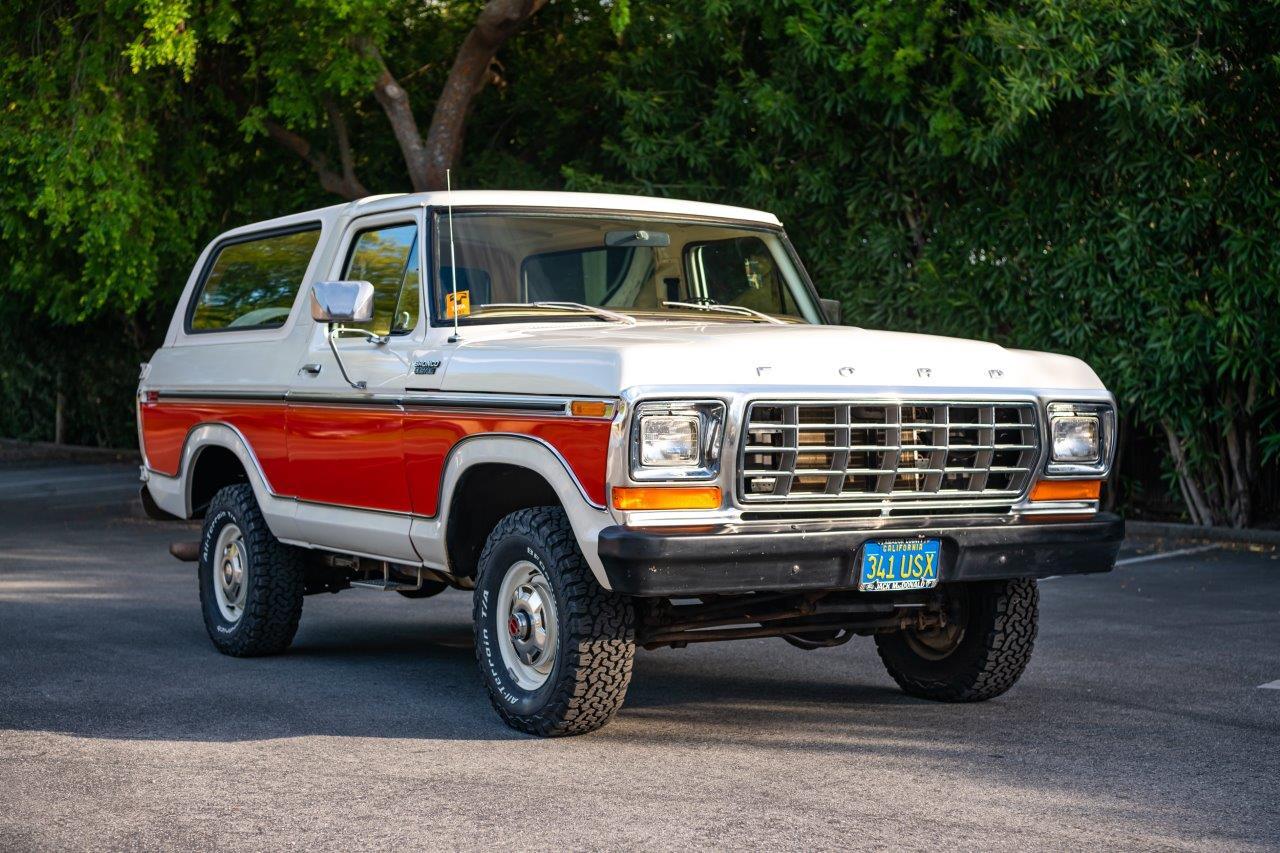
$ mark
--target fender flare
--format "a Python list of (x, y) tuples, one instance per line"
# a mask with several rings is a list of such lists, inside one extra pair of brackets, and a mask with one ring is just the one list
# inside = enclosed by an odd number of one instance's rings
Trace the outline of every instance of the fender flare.
[(288, 539), (293, 533), (294, 501), (276, 497), (269, 482), (247, 440), (234, 426), (220, 422), (205, 422), (194, 425), (188, 432), (184, 442), (177, 475), (171, 477), (148, 468), (146, 485), (157, 505), (167, 512), (184, 519), (190, 519), (193, 513), (190, 474), (200, 454), (207, 448), (216, 447), (228, 450), (236, 456), (245, 471), (256, 498), (271, 531), (277, 538)]
[(412, 544), (428, 567), (449, 571), (446, 538), (451, 506), (457, 486), (468, 469), (481, 464), (504, 464), (525, 468), (541, 476), (554, 490), (569, 519), (580, 548), (598, 582), (608, 590), (609, 583), (596, 549), (600, 530), (616, 523), (608, 510), (592, 503), (566, 460), (550, 445), (538, 438), (521, 434), (487, 433), (466, 438), (453, 445), (442, 468), (438, 508), (435, 517), (415, 517), (411, 529)]

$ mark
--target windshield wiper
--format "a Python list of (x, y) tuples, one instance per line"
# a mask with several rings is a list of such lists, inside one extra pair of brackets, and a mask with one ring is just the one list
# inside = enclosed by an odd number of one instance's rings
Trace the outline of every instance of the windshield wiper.
[(698, 310), (713, 311), (757, 318), (769, 323), (779, 325), (787, 325), (785, 322), (762, 312), (744, 306), (730, 305), (725, 305), (714, 303), (694, 303), (678, 301), (663, 301), (661, 306), (666, 307), (688, 308)]
[(629, 325), (637, 325), (636, 319), (630, 316), (598, 307), (575, 302), (561, 301), (540, 301), (529, 303), (486, 303), (480, 307), (487, 308), (518, 309), (531, 308), (547, 310), (568, 310), (586, 313), (614, 322), (619, 322)]

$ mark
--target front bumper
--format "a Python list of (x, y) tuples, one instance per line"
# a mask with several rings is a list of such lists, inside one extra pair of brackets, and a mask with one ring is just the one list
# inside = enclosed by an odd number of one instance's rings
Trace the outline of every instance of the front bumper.
[(1113, 514), (1101, 513), (1087, 520), (1026, 523), (988, 519), (955, 519), (939, 525), (937, 519), (895, 520), (870, 527), (865, 523), (780, 523), (763, 526), (730, 525), (690, 528), (632, 528), (613, 526), (600, 531), (598, 553), (613, 591), (636, 596), (676, 596), (763, 591), (762, 590), (854, 589), (861, 546), (868, 540), (925, 537), (942, 540), (941, 583), (1102, 572), (1112, 570), (1124, 533), (1124, 520)]

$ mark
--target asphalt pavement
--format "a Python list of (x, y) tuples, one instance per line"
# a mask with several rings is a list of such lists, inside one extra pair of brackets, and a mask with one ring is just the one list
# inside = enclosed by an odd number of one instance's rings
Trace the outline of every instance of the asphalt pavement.
[(907, 698), (895, 688), (866, 639), (832, 650), (800, 651), (775, 638), (639, 653), (626, 707), (607, 729), (574, 739), (538, 740), (508, 730), (491, 710), (474, 666), (467, 593), (452, 591), (427, 601), (362, 590), (308, 597), (296, 643), (283, 657), (239, 661), (215, 653), (200, 622), (194, 568), (167, 555), (167, 543), (195, 534), (141, 517), (136, 510), (136, 469), (122, 465), (25, 465), (0, 467), (0, 850), (488, 848), (523, 849), (1280, 849), (1280, 561), (1275, 553), (1170, 542), (1129, 543), (1115, 573), (1042, 581), (1041, 630), (1030, 668), (1014, 690), (990, 703), (945, 706)]

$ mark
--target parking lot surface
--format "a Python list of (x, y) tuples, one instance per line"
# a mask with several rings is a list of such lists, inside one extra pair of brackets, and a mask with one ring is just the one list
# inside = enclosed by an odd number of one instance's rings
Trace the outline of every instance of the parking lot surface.
[(308, 598), (295, 644), (283, 657), (239, 661), (215, 653), (201, 624), (193, 566), (170, 558), (167, 543), (195, 534), (137, 515), (135, 468), (109, 465), (0, 467), (0, 850), (135, 848), (287, 849), (440, 848), (576, 849), (697, 848), (1280, 849), (1280, 562), (1275, 554), (1162, 542), (1129, 544), (1115, 573), (1042, 581), (1041, 628), (1031, 667), (1010, 694), (982, 705), (939, 705), (902, 696), (883, 670), (868, 639), (830, 650), (803, 652), (775, 639), (639, 653), (627, 705), (607, 729), (578, 739), (536, 740), (506, 729), (491, 710), (474, 666), (468, 594), (452, 591), (422, 602), (362, 589)]

